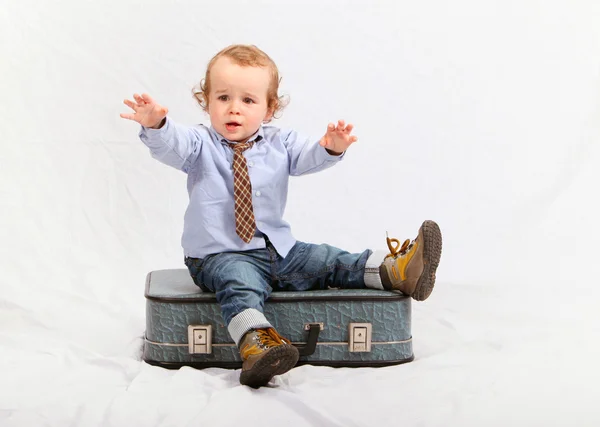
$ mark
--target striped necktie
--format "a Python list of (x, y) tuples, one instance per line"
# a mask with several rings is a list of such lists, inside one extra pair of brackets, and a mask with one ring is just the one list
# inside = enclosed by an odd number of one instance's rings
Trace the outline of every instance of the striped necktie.
[(242, 152), (252, 147), (254, 141), (251, 142), (239, 143), (234, 144), (228, 143), (234, 152), (233, 166), (234, 180), (234, 203), (236, 226), (236, 231), (239, 236), (244, 242), (249, 243), (254, 236), (256, 227), (252, 201), (252, 190), (246, 160)]

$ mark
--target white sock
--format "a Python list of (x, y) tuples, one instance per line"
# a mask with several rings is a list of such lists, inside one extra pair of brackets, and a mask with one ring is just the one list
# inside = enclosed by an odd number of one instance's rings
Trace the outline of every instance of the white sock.
[(251, 308), (244, 310), (232, 318), (228, 326), (228, 330), (236, 345), (239, 345), (240, 340), (247, 331), (251, 329), (268, 328), (272, 326), (261, 312), (255, 309)]
[(365, 266), (365, 272), (364, 277), (365, 285), (369, 288), (382, 290), (384, 289), (379, 272), (379, 268), (383, 261), (385, 257), (389, 252), (384, 250), (375, 250), (368, 259)]

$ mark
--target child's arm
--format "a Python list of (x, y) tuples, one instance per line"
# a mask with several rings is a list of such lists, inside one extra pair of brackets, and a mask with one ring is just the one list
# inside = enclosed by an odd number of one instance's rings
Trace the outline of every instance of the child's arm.
[(202, 138), (196, 129), (179, 125), (167, 118), (168, 109), (158, 104), (147, 94), (134, 94), (135, 102), (124, 100), (125, 105), (133, 109), (136, 113), (121, 113), (120, 117), (135, 121), (142, 126), (139, 136), (142, 141), (150, 150), (153, 157), (165, 164), (186, 172), (197, 157), (200, 150)]
[(353, 128), (352, 124), (345, 125), (344, 120), (339, 120), (337, 126), (332, 123), (330, 123), (324, 136), (320, 139), (318, 144), (307, 140), (300, 139), (297, 133), (293, 131), (286, 136), (284, 142), (290, 156), (290, 175), (294, 176), (317, 172), (332, 166), (342, 159), (344, 153), (351, 144), (357, 141), (357, 137), (351, 134)]

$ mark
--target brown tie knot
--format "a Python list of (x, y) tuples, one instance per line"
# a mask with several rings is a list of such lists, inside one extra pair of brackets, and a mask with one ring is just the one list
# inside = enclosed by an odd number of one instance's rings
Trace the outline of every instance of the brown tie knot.
[(228, 143), (228, 144), (236, 153), (240, 153), (248, 149), (253, 146), (254, 141), (250, 141), (252, 142), (237, 143), (233, 144), (234, 143)]

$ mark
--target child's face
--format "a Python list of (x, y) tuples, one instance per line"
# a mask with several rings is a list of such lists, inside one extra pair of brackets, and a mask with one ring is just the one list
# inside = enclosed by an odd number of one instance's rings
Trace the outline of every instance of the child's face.
[(267, 68), (247, 66), (243, 67), (236, 64), (226, 57), (221, 57), (213, 65), (210, 76), (210, 89), (208, 111), (212, 125), (216, 131), (231, 141), (244, 142), (257, 131), (262, 122), (270, 118), (271, 114), (267, 106), (267, 93), (270, 82), (270, 74)]

